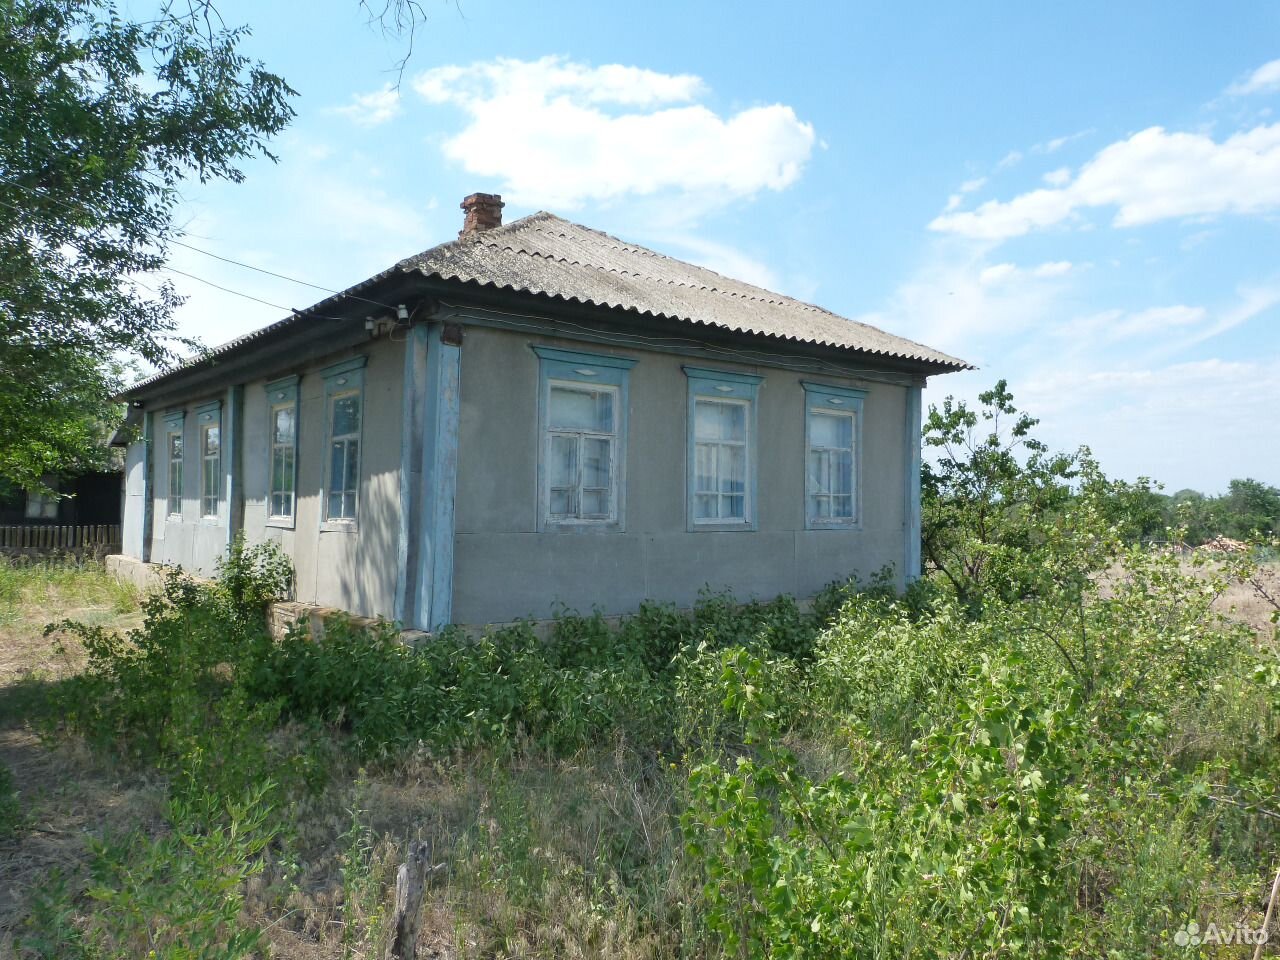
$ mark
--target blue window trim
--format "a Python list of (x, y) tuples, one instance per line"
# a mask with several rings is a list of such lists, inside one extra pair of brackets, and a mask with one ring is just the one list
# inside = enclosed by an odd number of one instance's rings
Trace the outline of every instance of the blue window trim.
[[(319, 526), (320, 532), (342, 532), (353, 533), (357, 530), (360, 513), (360, 494), (363, 486), (361, 482), (365, 467), (365, 453), (363, 439), (363, 428), (366, 418), (364, 387), (367, 356), (361, 355), (331, 365), (322, 369), (320, 375), (324, 381), (324, 441), (322, 449), (323, 483), (319, 513), (320, 521)], [(335, 395), (356, 392), (360, 398), (360, 423), (357, 437), (360, 443), (356, 492), (356, 518), (328, 519), (328, 495), (332, 485), (330, 443), (332, 436), (332, 402)]]
[[(219, 398), (196, 406), (194, 411), (197, 427), (197, 475), (199, 479), (197, 497), (199, 521), (206, 526), (220, 524), (224, 497), (224, 486), (223, 471), (224, 455), (223, 442), (225, 433), (222, 422), (223, 401)], [(218, 477), (217, 507), (215, 514), (205, 514), (204, 509), (204, 472), (205, 468), (204, 427), (217, 426), (219, 430)]]
[(183, 515), (181, 511), (174, 513), (170, 511), (172, 473), (171, 468), (171, 452), (170, 435), (177, 433), (183, 440), (183, 461), (182, 468), (183, 490), (180, 496), (180, 501), (185, 502), (186, 488), (187, 459), (186, 452), (185, 423), (186, 409), (171, 409), (163, 412), (164, 431), (165, 499), (166, 500), (164, 517), (166, 522), (181, 522)]
[[(540, 532), (620, 532), (625, 530), (626, 483), (629, 407), (629, 371), (636, 363), (636, 359), (535, 345), (530, 346), (539, 359), (537, 504), (536, 513), (536, 529)], [(613, 386), (617, 389), (616, 420), (616, 443), (612, 476), (614, 516), (608, 519), (552, 519), (549, 515), (549, 489), (547, 481), (546, 440), (550, 387), (552, 381)]]
[[(266, 527), (294, 529), (296, 523), (297, 497), (298, 446), (300, 415), (299, 394), (300, 377), (295, 374), (265, 384), (267, 426), (266, 441), (267, 466), (264, 505)], [(275, 408), (289, 405), (293, 406), (294, 416), (293, 462), (293, 497), (292, 512), (290, 516), (276, 516), (271, 513), (273, 492), (272, 486), (274, 417)]]
[[(801, 466), (804, 474), (804, 504), (805, 526), (806, 530), (861, 530), (863, 526), (862, 491), (863, 436), (864, 432), (863, 402), (868, 394), (867, 390), (801, 380), (805, 398), (804, 413), (804, 458)], [(853, 479), (854, 492), (853, 517), (838, 519), (820, 519), (814, 515), (811, 503), (813, 493), (808, 465), (810, 446), (810, 421), (811, 411), (822, 409), (852, 414), (854, 420)]]
[[(765, 377), (757, 375), (683, 365), (688, 385), (686, 418), (687, 426), (686, 459), (686, 529), (691, 532), (716, 531), (755, 531), (759, 528), (758, 507), (758, 394)], [(744, 505), (745, 520), (741, 521), (699, 521), (695, 519), (696, 440), (695, 421), (695, 405), (698, 397), (721, 400), (736, 400), (747, 404), (747, 487)]]

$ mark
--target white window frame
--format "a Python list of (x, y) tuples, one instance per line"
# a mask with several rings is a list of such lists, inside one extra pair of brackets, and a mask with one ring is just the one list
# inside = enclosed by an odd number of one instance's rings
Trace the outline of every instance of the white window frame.
[[(300, 378), (295, 375), (269, 383), (265, 387), (267, 402), (267, 427), (266, 440), (267, 466), (264, 506), (267, 526), (293, 529), (296, 523), (299, 420), (298, 386)], [(288, 449), (292, 457), (291, 485), (289, 492), (277, 491), (275, 486), (276, 476), (275, 469), (277, 453)], [(276, 412), (283, 409), (291, 409), (293, 413), (293, 438), (291, 444), (277, 443), (275, 439)], [(275, 512), (277, 495), (288, 497), (288, 513)]]
[[(366, 418), (365, 377), (366, 356), (359, 356), (330, 366), (321, 371), (325, 384), (325, 412), (324, 483), (321, 506), (321, 531), (354, 532), (357, 528), (360, 512), (360, 498), (364, 468), (363, 427)], [(334, 491), (332, 445), (337, 440), (357, 442), (354, 486), (343, 486), (342, 493), (354, 492), (354, 510), (351, 516), (330, 514), (330, 499)], [(358, 423), (355, 432), (339, 435), (333, 434), (335, 401), (349, 396), (356, 396), (359, 404)]]
[[(687, 400), (686, 497), (687, 529), (691, 531), (753, 531), (758, 529), (758, 470), (757, 466), (758, 430), (758, 393), (764, 378), (758, 375), (708, 368), (683, 366), (688, 384)], [(697, 437), (696, 416), (698, 402), (712, 402), (741, 405), (746, 408), (744, 445), (746, 466), (743, 517), (739, 519), (699, 517), (697, 513), (697, 450), (700, 442)]]
[[(593, 531), (616, 532), (625, 530), (626, 459), (629, 400), (629, 372), (636, 362), (631, 358), (531, 345), (540, 362), (538, 417), (539, 444), (537, 528), (541, 531)], [(606, 516), (572, 516), (552, 515), (551, 508), (550, 462), (553, 439), (557, 436), (576, 436), (580, 450), (586, 438), (605, 439), (610, 442), (609, 512)], [(552, 429), (549, 418), (551, 390), (555, 386), (609, 393), (613, 398), (613, 429), (611, 433), (593, 431)], [(578, 492), (580, 508), (582, 456), (580, 452)]]
[[(222, 463), (224, 434), (222, 422), (222, 400), (216, 400), (201, 405), (195, 409), (198, 441), (198, 472), (199, 486), (197, 497), (200, 521), (205, 522), (215, 522), (220, 518), (224, 487)], [(216, 455), (206, 453), (209, 433), (217, 430), (218, 448)], [(209, 509), (209, 496), (207, 492), (211, 469), (214, 481), (213, 510)]]
[[(180, 522), (183, 514), (183, 501), (185, 493), (185, 411), (174, 411), (165, 414), (165, 429), (164, 433), (166, 474), (166, 519)], [(179, 439), (182, 455), (175, 460), (173, 456), (173, 440), (175, 436)], [(175, 476), (178, 482), (176, 492), (174, 488)], [(174, 468), (176, 464), (177, 468), (176, 474)]]
[[(805, 443), (803, 464), (805, 527), (810, 530), (846, 530), (862, 528), (862, 477), (864, 418), (863, 403), (868, 391), (855, 388), (802, 381), (804, 392)], [(834, 416), (847, 417), (852, 420), (852, 517), (820, 517), (814, 507), (814, 498), (822, 495), (815, 486), (809, 467), (810, 456), (814, 449), (811, 428), (812, 416)]]
[(57, 494), (57, 483), (49, 478), (45, 478), (46, 483), (53, 493), (48, 493), (31, 489), (26, 490), (26, 500), (24, 510), (25, 519), (34, 520), (56, 520), (58, 517), (60, 498)]

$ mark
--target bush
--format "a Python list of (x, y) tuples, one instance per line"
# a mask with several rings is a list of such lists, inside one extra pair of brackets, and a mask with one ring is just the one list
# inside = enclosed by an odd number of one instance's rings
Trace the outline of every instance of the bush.
[[(1280, 849), (1271, 823), (1280, 759), (1272, 662), (1255, 651), (1247, 630), (1212, 613), (1221, 582), (1179, 570), (1178, 560), (1133, 550), (1105, 582), (1089, 581), (1082, 591), (1007, 601), (988, 598), (979, 619), (954, 601), (938, 600), (924, 612), (875, 596), (854, 598), (816, 642), (816, 660), (804, 678), (803, 713), (784, 709), (789, 683), (772, 680), (768, 661), (745, 649), (723, 654), (718, 682), (723, 719), (745, 734), (693, 767), (683, 827), (691, 865), (702, 881), (702, 918), (729, 954), (741, 956), (1149, 956), (1167, 951), (1172, 933), (1186, 921), (1245, 917), (1260, 923), (1256, 894)], [(809, 759), (782, 746), (797, 735)], [(815, 772), (834, 761), (839, 773)]]

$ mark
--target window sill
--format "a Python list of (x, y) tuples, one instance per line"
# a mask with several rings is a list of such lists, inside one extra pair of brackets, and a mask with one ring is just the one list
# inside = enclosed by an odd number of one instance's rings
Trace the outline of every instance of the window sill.
[(288, 529), (295, 529), (295, 520), (291, 517), (268, 517), (265, 521), (265, 526), (269, 528)]
[(330, 520), (322, 521), (320, 525), (320, 532), (337, 532), (350, 534), (354, 534), (358, 532), (357, 520), (352, 519), (350, 520)]
[(752, 532), (757, 530), (757, 524), (753, 521), (746, 521), (730, 522), (720, 521), (706, 522), (694, 521), (689, 528), (689, 532)]
[(538, 528), (539, 533), (581, 534), (600, 533), (618, 533), (625, 532), (623, 524), (617, 520), (550, 520), (544, 519)]
[(169, 513), (165, 515), (165, 521), (168, 523), (179, 523), (183, 522), (183, 518), (182, 514)]
[(806, 522), (805, 529), (809, 531), (836, 531), (855, 532), (863, 530), (862, 522), (856, 520), (850, 521), (836, 521), (826, 522), (810, 520)]

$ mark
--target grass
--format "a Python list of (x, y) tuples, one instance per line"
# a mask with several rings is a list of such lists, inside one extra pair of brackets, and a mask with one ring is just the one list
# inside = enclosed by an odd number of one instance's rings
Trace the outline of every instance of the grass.
[[(342, 738), (294, 726), (273, 733), (275, 739), (296, 739), (283, 753), (311, 751), (323, 772), (319, 788), (291, 798), (284, 832), (265, 857), (262, 871), (245, 884), (244, 921), (261, 932), (271, 956), (287, 960), (381, 956), (382, 925), (394, 890), (395, 870), (412, 840), (429, 840), (438, 860), (450, 866), (428, 889), (419, 956), (461, 958), (535, 955), (565, 957), (606, 956), (639, 960), (677, 955), (681, 950), (680, 905), (695, 893), (680, 886), (670, 868), (678, 844), (674, 829), (675, 779), (656, 757), (643, 755), (620, 739), (603, 750), (568, 758), (552, 756), (532, 744), (438, 755), (422, 749), (374, 772), (361, 768), (343, 748)], [(0, 564), (0, 763), (12, 772), (22, 817), (16, 838), (0, 839), (0, 956), (13, 955), (35, 902), (31, 894), (54, 876), (63, 876), (72, 902), (78, 902), (89, 881), (94, 841), (139, 834), (158, 841), (170, 831), (165, 817), (166, 779), (156, 771), (111, 759), (75, 739), (42, 737), (50, 692), (84, 666), (82, 656), (57, 649), (58, 633), (46, 637), (44, 625), (67, 618), (115, 629), (129, 629), (141, 622), (138, 594), (116, 582), (99, 564)]]
[[(518, 731), (486, 745), (417, 746), (362, 767), (349, 720), (340, 717), (327, 726), (297, 718), (270, 726), (270, 749), (295, 765), (275, 773), (293, 784), (276, 795), (278, 823), (264, 849), (245, 862), (238, 921), (263, 939), (257, 955), (293, 960), (381, 957), (397, 865), (412, 842), (427, 841), (441, 870), (428, 888), (418, 956), (441, 958), (718, 958), (725, 946), (700, 918), (704, 881), (686, 852), (679, 818), (692, 808), (690, 770), (702, 757), (665, 756), (662, 741), (638, 740), (625, 724), (588, 746), (567, 750)], [(43, 625), (67, 618), (118, 630), (141, 622), (140, 598), (94, 564), (0, 565), (0, 762), (11, 772), (20, 816), (15, 836), (0, 840), (0, 956), (13, 955), (37, 911), (43, 929), (61, 929), (64, 939), (41, 956), (71, 956), (68, 946), (92, 928), (94, 888), (106, 849), (118, 875), (144, 876), (135, 851), (172, 849), (180, 824), (171, 813), (178, 777), (152, 765), (125, 762), (65, 734), (49, 738), (51, 695), (85, 666), (79, 657), (57, 652)], [(1193, 872), (1184, 862), (1203, 845), (1203, 887), (1246, 918), (1258, 913), (1252, 867), (1273, 876), (1272, 839), (1250, 827), (1201, 836), (1168, 813), (1155, 794), (1135, 792), (1136, 801), (1153, 805), (1149, 822), (1121, 803), (1079, 832), (1081, 903), (1113, 927), (1151, 928), (1154, 937), (1178, 927), (1171, 915), (1150, 915), (1152, 890), (1174, 905)], [(777, 741), (801, 757), (792, 775), (810, 800), (830, 797), (827, 775), (857, 769), (868, 783), (894, 755), (891, 736), (874, 743), (872, 728), (823, 717), (824, 731), (796, 725)], [(1251, 730), (1255, 718), (1220, 713), (1210, 725), (1194, 713), (1176, 729), (1205, 738), (1176, 752), (1212, 758), (1226, 753)], [(1218, 602), (1272, 641), (1268, 610), (1251, 586), (1237, 584)], [(821, 848), (802, 848), (807, 823), (763, 842), (788, 855), (797, 880), (822, 859)], [(716, 667), (706, 690), (690, 685), (680, 695), (699, 708), (684, 724), (694, 727), (724, 707)], [(792, 673), (785, 671), (741, 686), (742, 702), (783, 689)], [(1246, 814), (1245, 806), (1227, 806), (1215, 821), (1188, 803), (1187, 823), (1198, 829)], [(742, 730), (726, 728), (716, 763), (743, 752)], [(1247, 868), (1218, 868), (1212, 859), (1228, 841), (1242, 848), (1232, 857)], [(741, 771), (704, 772), (703, 781), (727, 792)], [(895, 702), (906, 675), (894, 662), (885, 703)], [(927, 916), (933, 908), (932, 879), (914, 890)], [(752, 893), (725, 913), (728, 922), (761, 901)], [(1114, 864), (1087, 845), (1105, 843), (1128, 858)], [(919, 768), (904, 766), (898, 789), (908, 797)], [(66, 894), (40, 905), (53, 877), (61, 877)], [(725, 835), (744, 837), (759, 826), (747, 817)], [(873, 656), (850, 660), (863, 677), (878, 665)], [(863, 635), (850, 620), (844, 643), (855, 647)], [(719, 813), (745, 817), (746, 806), (726, 803)], [(883, 828), (892, 812), (859, 814)], [(1238, 804), (1261, 803), (1244, 782)], [(1257, 795), (1270, 804), (1271, 784), (1259, 781)], [(885, 916), (898, 908), (894, 892), (885, 895)], [(148, 903), (140, 898), (129, 909), (145, 918)], [(985, 767), (999, 776), (1009, 756)], [(730, 845), (718, 844), (705, 851), (712, 860)], [(733, 894), (738, 878), (729, 873), (724, 890)], [(581, 637), (594, 638), (591, 623), (582, 622)], [(709, 817), (708, 837), (722, 828)]]

